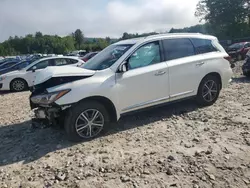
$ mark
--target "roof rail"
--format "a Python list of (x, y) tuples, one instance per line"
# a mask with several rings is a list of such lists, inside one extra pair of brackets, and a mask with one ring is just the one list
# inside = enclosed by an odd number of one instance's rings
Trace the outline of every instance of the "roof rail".
[(152, 38), (158, 36), (162, 36), (177, 35), (204, 35), (201, 33), (161, 33), (163, 34), (150, 35), (145, 37), (144, 39)]

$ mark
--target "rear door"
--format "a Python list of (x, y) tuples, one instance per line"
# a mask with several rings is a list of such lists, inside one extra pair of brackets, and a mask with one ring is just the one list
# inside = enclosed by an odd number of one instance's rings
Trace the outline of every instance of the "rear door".
[(174, 100), (190, 96), (195, 95), (195, 91), (197, 86), (197, 83), (200, 82), (200, 78), (204, 74), (202, 69), (204, 64), (202, 55), (197, 55), (194, 46), (189, 38), (175, 38), (173, 39), (167, 39), (163, 40), (164, 52), (167, 62), (169, 69), (169, 86), (170, 100)]

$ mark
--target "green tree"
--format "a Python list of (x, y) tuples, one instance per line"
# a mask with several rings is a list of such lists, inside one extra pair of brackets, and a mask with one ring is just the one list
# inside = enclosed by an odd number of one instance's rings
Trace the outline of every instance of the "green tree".
[(74, 32), (73, 36), (75, 40), (76, 44), (78, 48), (79, 50), (84, 41), (84, 37), (83, 32), (79, 29), (78, 29)]
[(233, 37), (231, 38), (239, 37), (243, 37), (247, 35), (249, 35), (249, 31), (250, 5), (250, 1), (248, 0), (200, 0), (198, 4), (197, 5), (195, 16), (196, 16), (202, 20), (203, 20), (210, 24), (212, 28), (215, 33), (216, 34), (221, 37)]

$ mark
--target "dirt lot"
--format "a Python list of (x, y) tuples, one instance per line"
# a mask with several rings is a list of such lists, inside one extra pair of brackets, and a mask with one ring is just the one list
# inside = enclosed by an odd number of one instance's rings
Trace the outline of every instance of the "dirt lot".
[(104, 136), (91, 141), (78, 144), (71, 143), (66, 140), (63, 130), (56, 128), (32, 129), (30, 125), (30, 113), (28, 101), (29, 92), (0, 95), (0, 187), (97, 187), (195, 187), (217, 187), (221, 188), (228, 187), (250, 187), (250, 94), (250, 81), (240, 75), (239, 63), (235, 70), (234, 80), (229, 87), (223, 90), (217, 103), (213, 106), (199, 109), (192, 100), (151, 110), (122, 118), (118, 124)]

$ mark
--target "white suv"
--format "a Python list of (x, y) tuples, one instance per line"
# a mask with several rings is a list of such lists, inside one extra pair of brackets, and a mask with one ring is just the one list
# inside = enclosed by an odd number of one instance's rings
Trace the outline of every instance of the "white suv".
[(31, 107), (35, 112), (37, 120), (47, 119), (51, 124), (58, 123), (64, 123), (65, 128), (70, 140), (77, 141), (88, 139), (98, 136), (110, 123), (119, 120), (120, 116), (130, 112), (161, 104), (170, 102), (185, 98), (196, 97), (197, 102), (202, 105), (212, 105), (218, 98), (221, 88), (227, 85), (231, 81), (232, 71), (228, 59), (228, 55), (215, 37), (199, 34), (165, 34), (136, 39), (121, 41), (106, 48), (80, 68), (78, 67), (58, 67), (48, 68), (38, 74), (32, 94), (30, 98)]

